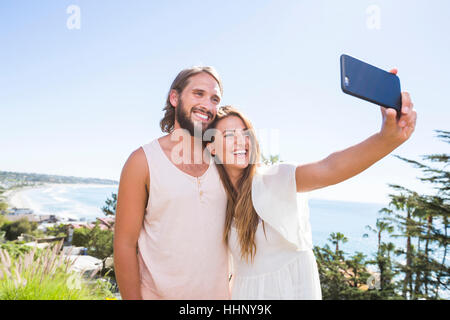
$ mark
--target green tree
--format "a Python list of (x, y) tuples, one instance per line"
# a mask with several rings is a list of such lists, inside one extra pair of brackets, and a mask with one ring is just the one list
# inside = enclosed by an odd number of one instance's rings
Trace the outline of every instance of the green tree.
[(74, 229), (72, 240), (72, 245), (78, 247), (87, 247), (88, 239), (88, 235), (90, 231), (89, 228), (85, 227), (79, 227), (81, 228)]
[(46, 234), (50, 236), (61, 237), (68, 237), (68, 226), (65, 224), (58, 224), (51, 227), (48, 227), (46, 231)]
[(339, 244), (340, 242), (344, 243), (348, 242), (348, 238), (344, 236), (344, 234), (337, 232), (338, 233), (332, 232), (334, 233), (331, 233), (329, 238), (328, 239), (331, 243), (335, 245), (335, 254), (338, 256), (343, 257), (343, 250), (342, 252), (339, 248)]
[[(450, 155), (446, 154), (422, 155), (424, 160), (442, 164), (442, 168), (437, 168), (412, 160), (397, 156), (396, 157), (422, 170), (426, 177), (418, 178), (423, 182), (431, 183), (438, 192), (434, 195), (421, 195), (414, 191), (399, 185), (389, 185), (400, 194), (390, 194), (391, 201), (389, 205), (392, 209), (385, 209), (386, 218), (395, 225), (397, 232), (393, 237), (402, 237), (406, 240), (405, 248), (399, 248), (396, 253), (405, 258), (405, 264), (398, 263), (397, 267), (403, 276), (401, 283), (402, 296), (406, 299), (440, 299), (440, 290), (448, 290), (450, 269), (447, 260), (447, 253), (449, 240), (448, 233), (448, 218), (450, 214), (450, 172), (446, 169), (449, 163)], [(450, 132), (437, 130), (439, 138), (443, 138), (446, 142), (450, 144)]]
[[(365, 227), (370, 231), (371, 231), (377, 235), (378, 245), (378, 252), (380, 251), (382, 240), (382, 234), (383, 232), (387, 232), (390, 234), (394, 231), (394, 227), (392, 225), (389, 221), (385, 221), (382, 219), (377, 219), (376, 223), (376, 227), (375, 229), (368, 225)], [(363, 237), (368, 237), (368, 234), (364, 234)], [(383, 211), (386, 209), (382, 209), (379, 211)]]
[(99, 225), (99, 222), (97, 221), (94, 228), (91, 229), (88, 235), (88, 254), (98, 258), (102, 260), (102, 274), (104, 274), (106, 270), (106, 259), (112, 256), (113, 252), (113, 231), (109, 229), (102, 230)]
[(3, 225), (9, 222), (11, 222), (2, 214), (0, 214), (0, 230), (1, 230)]
[(320, 281), (322, 292), (322, 298), (325, 300), (344, 300), (348, 298), (349, 287), (342, 271), (344, 267), (341, 260), (329, 246), (327, 243), (323, 247), (315, 246), (313, 250), (315, 255), (318, 267)]
[(3, 214), (5, 214), (8, 208), (9, 207), (7, 202), (6, 201), (4, 196), (3, 195), (3, 194), (6, 190), (4, 188), (0, 187), (0, 215)]
[(107, 199), (105, 202), (105, 206), (102, 207), (102, 210), (106, 216), (115, 216), (116, 212), (117, 200), (117, 195), (116, 193), (112, 193), (111, 198), (107, 198)]
[(102, 268), (101, 273), (103, 274), (107, 271), (106, 264), (106, 259), (112, 256), (113, 252), (113, 231), (109, 229), (102, 230), (99, 225), (98, 220), (92, 228), (84, 227), (79, 228), (74, 230), (72, 245), (77, 246), (83, 247), (87, 248), (87, 254), (95, 257), (102, 260)]
[(7, 210), (9, 206), (8, 205), (6, 202), (0, 200), (0, 214), (2, 214), (6, 213)]
[(37, 222), (31, 222), (27, 219), (26, 218), (22, 218), (18, 220), (13, 222), (8, 222), (4, 224), (1, 228), (2, 231), (5, 231), (5, 237), (8, 241), (12, 241), (17, 239), (20, 235), (24, 233), (26, 234), (30, 234), (35, 230), (37, 229)]
[[(365, 254), (358, 252), (348, 259), (344, 259), (345, 253), (340, 250), (336, 251), (331, 249), (326, 243), (323, 247), (315, 246), (313, 250), (316, 257), (322, 291), (322, 296), (324, 300), (330, 300), (371, 299), (372, 295), (364, 288), (370, 275), (366, 268)], [(330, 235), (329, 241), (335, 238)]]
[(358, 288), (367, 283), (367, 279), (369, 278), (370, 274), (367, 272), (365, 258), (366, 260), (366, 256), (361, 252), (356, 252), (350, 259), (344, 260), (347, 268), (343, 271), (347, 274), (348, 278), (349, 285), (355, 288)]
[[(385, 244), (382, 240), (382, 234), (386, 232), (389, 234), (393, 234), (394, 228), (391, 223), (380, 218), (378, 218), (376, 222), (376, 228), (372, 228), (370, 225), (365, 227), (370, 231), (376, 234), (378, 243), (377, 250), (374, 260), (368, 261), (369, 264), (373, 264), (377, 265), (380, 276), (380, 290), (391, 290), (394, 295), (394, 288), (391, 284), (394, 276), (393, 266), (391, 258), (391, 254), (394, 252), (395, 248), (394, 244), (390, 242)], [(363, 237), (367, 238), (369, 235), (364, 233)], [(382, 212), (386, 211), (384, 207), (381, 211)]]
[(283, 162), (280, 159), (280, 155), (269, 155), (269, 156), (267, 159), (261, 152), (261, 160), (263, 164), (268, 165), (274, 164), (279, 162)]

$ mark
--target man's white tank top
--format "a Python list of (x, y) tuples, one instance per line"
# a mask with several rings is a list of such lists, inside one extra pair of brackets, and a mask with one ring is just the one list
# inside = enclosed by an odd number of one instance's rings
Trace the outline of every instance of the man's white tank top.
[(144, 299), (230, 299), (228, 277), (228, 258), (227, 247), (223, 239), (227, 198), (215, 164), (212, 159), (206, 172), (201, 177), (194, 177), (182, 171), (171, 162), (160, 146), (158, 139), (142, 146), (147, 159), (150, 177), (149, 197), (142, 227), (138, 241), (138, 257), (141, 280), (141, 291)]

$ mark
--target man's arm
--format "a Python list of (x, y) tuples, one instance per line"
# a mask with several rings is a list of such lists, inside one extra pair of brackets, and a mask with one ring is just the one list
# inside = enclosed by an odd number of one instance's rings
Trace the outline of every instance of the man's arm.
[(296, 168), (296, 174), (297, 192), (306, 192), (336, 184), (346, 180), (360, 173), (390, 153), (408, 139), (414, 131), (417, 115), (408, 93), (404, 92), (402, 95), (402, 114), (399, 120), (396, 119), (396, 110), (380, 107), (383, 121), (381, 130), (362, 142), (346, 149), (339, 151), (333, 153), (326, 158), (317, 162), (300, 165)]
[(148, 197), (146, 186), (146, 181), (149, 181), (149, 173), (146, 158), (143, 150), (139, 148), (130, 155), (123, 168), (121, 175), (119, 187), (116, 211), (115, 229), (114, 236), (114, 264), (116, 277), (122, 298), (123, 300), (142, 300), (139, 268), (137, 256), (137, 243), (142, 224)]

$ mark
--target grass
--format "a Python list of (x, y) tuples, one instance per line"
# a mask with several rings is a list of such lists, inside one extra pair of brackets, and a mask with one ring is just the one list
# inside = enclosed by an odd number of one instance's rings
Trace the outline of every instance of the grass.
[(51, 247), (47, 248), (38, 253), (35, 248), (32, 251), (16, 257), (11, 257), (6, 250), (0, 249), (0, 300), (100, 300), (109, 299), (114, 297), (110, 290), (110, 285), (106, 282), (100, 279), (94, 280), (96, 272), (92, 272), (89, 278), (84, 278), (81, 273), (71, 271), (74, 261), (72, 261), (66, 256), (59, 253), (62, 246), (62, 241)]

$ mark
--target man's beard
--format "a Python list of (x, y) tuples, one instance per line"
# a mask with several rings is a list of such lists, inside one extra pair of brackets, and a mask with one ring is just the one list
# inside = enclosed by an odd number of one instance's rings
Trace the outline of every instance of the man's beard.
[[(177, 105), (175, 114), (175, 118), (178, 122), (181, 128), (187, 130), (191, 136), (195, 137), (195, 132), (196, 130), (198, 135), (201, 132), (202, 137), (208, 126), (205, 126), (200, 122), (196, 124), (191, 119), (190, 115), (189, 115), (185, 112), (183, 102), (180, 100), (179, 104)], [(197, 129), (194, 128), (198, 125)], [(191, 112), (192, 114), (192, 109)]]

